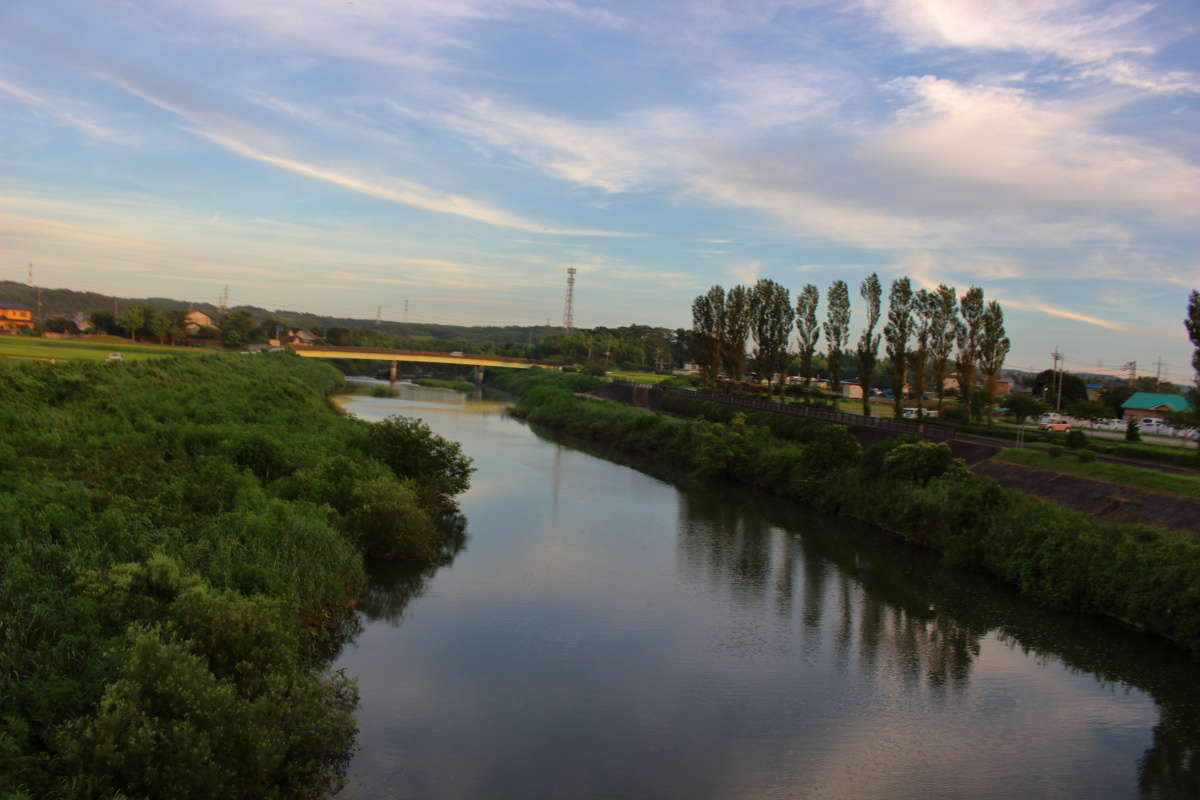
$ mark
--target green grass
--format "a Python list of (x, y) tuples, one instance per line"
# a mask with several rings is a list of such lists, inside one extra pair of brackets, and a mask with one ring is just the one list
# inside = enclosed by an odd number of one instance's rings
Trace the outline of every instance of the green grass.
[(1082, 463), (1071, 453), (1065, 453), (1056, 459), (1042, 451), (1006, 449), (994, 458), (1031, 467), (1050, 470), (1125, 485), (1183, 495), (1195, 499), (1200, 499), (1200, 476), (1182, 475), (1162, 472), (1154, 469), (1101, 462)]
[(121, 352), (125, 360), (142, 360), (182, 355), (196, 355), (213, 351), (207, 349), (171, 346), (136, 344), (119, 337), (107, 336), (84, 340), (57, 340), (19, 336), (9, 337), (0, 337), (0, 358), (82, 361), (104, 361), (110, 352)]

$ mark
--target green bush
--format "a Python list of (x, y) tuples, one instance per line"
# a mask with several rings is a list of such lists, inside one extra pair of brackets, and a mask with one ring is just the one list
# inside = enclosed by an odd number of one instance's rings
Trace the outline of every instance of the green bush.
[(1048, 447), (1047, 450), (1048, 455), (1053, 458), (1057, 458), (1063, 455), (1065, 449), (1060, 445), (1055, 444)]
[(1141, 442), (1140, 430), (1140, 426), (1137, 420), (1133, 418), (1130, 418), (1127, 423), (1125, 434), (1125, 441), (1130, 442)]
[(1082, 449), (1078, 451), (1077, 456), (1078, 460), (1082, 463), (1087, 463), (1096, 461), (1096, 454), (1093, 450), (1087, 449)]
[[(446, 537), (430, 531), (451, 496), (465, 488), (470, 466), (455, 447), (411, 422), (375, 426), (333, 413), (326, 397), (341, 381), (330, 366), (288, 355), (216, 356), (127, 363), (119, 370), (100, 363), (0, 365), (0, 686), (0, 796), (73, 797), (322, 797), (339, 788), (353, 737), (354, 687), (341, 676), (325, 674), (322, 658), (343, 638), (353, 605), (365, 587), (364, 550), (431, 563), (444, 557)], [(423, 491), (437, 498), (436, 506), (417, 498)], [(404, 469), (402, 478), (377, 453)]]
[(374, 456), (389, 466), (399, 478), (413, 482), (419, 489), (421, 500), (430, 507), (445, 509), (452, 505), (452, 498), (468, 487), (470, 474), (473, 470), (470, 460), (461, 452), (461, 446), (433, 434), (427, 424), (415, 418), (393, 416), (370, 426), (370, 439)]
[(1065, 440), (1065, 445), (1067, 449), (1076, 450), (1087, 446), (1088, 439), (1085, 433), (1081, 430), (1075, 429), (1071, 429), (1066, 433)]

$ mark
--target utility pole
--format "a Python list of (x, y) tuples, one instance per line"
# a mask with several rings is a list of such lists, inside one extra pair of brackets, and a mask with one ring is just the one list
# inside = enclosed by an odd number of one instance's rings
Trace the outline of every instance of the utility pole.
[(404, 314), (403, 319), (406, 324), (409, 320), (408, 312), (409, 314), (409, 301), (406, 299), (404, 302)]
[(1125, 363), (1124, 369), (1129, 375), (1128, 379), (1131, 389), (1134, 385), (1136, 380), (1137, 364), (1136, 360)]
[(1156, 363), (1155, 388), (1156, 392), (1159, 391), (1160, 387), (1161, 372), (1163, 364), (1161, 360), (1161, 355), (1159, 355)]
[(1064, 359), (1064, 355), (1057, 348), (1051, 354), (1053, 362), (1053, 372), (1052, 377), (1057, 376), (1058, 385), (1055, 406), (1056, 412), (1060, 411), (1061, 407), (1062, 377), (1062, 373), (1059, 364)]
[(381, 324), (381, 306), (377, 306), (377, 314), (375, 320), (375, 325), (378, 326)]

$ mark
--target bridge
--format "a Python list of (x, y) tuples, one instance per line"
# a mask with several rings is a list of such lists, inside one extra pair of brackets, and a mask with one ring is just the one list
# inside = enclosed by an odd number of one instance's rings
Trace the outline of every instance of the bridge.
[(476, 383), (482, 382), (484, 367), (497, 367), (519, 369), (527, 369), (540, 366), (527, 359), (486, 354), (464, 354), (460, 352), (442, 352), (322, 345), (291, 345), (287, 348), (301, 357), (313, 358), (391, 361), (391, 381), (397, 380), (397, 362), (450, 364), (474, 367)]

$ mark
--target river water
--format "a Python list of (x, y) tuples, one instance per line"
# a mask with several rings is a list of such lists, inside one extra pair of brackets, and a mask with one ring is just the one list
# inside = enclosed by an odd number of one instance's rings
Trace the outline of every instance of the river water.
[(338, 659), (361, 686), (360, 743), (343, 798), (921, 798), (1083, 798), (1200, 797), (1200, 668), (1168, 645), (1100, 620), (1037, 609), (986, 577), (939, 566), (938, 559), (850, 521), (815, 515), (783, 502), (723, 485), (671, 482), (546, 438), (504, 413), (503, 405), (444, 391), (405, 388), (401, 399), (346, 397), (347, 411), (370, 421), (397, 413), (421, 417), (440, 435), (459, 442), (478, 468), (460, 506), (468, 521), (466, 546), (449, 565), (417, 575), (380, 564), (363, 615), (363, 630)]

